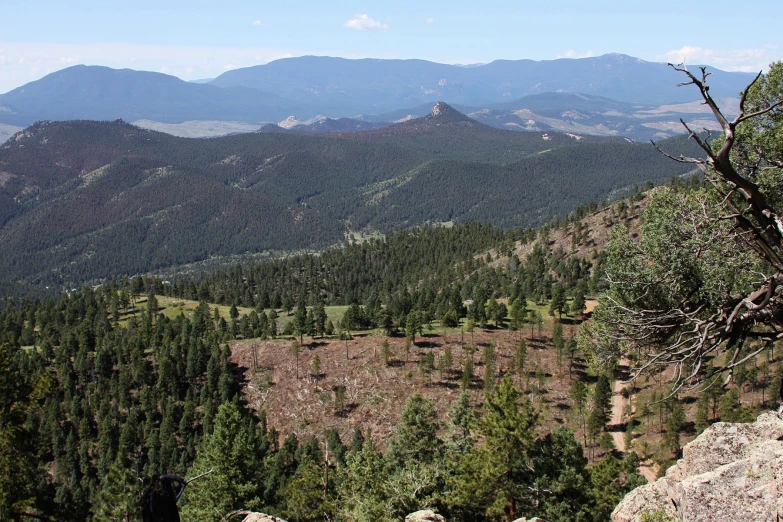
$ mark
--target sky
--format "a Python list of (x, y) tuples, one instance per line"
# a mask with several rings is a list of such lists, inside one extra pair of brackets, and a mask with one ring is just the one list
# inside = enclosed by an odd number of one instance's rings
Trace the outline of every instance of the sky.
[(263, 64), (276, 59), (306, 55), (335, 56), (350, 58), (415, 58), (454, 64), (487, 63), (497, 59), (545, 59), (590, 57), (615, 52), (653, 61), (707, 64), (725, 70), (758, 71), (783, 58), (783, 38), (775, 22), (783, 19), (782, 0), (712, 0), (708, 2), (659, 0), (655, 2), (594, 0), (503, 1), (421, 0), (369, 1), (311, 0), (293, 1), (135, 0), (131, 2), (56, 0), (0, 0), (0, 94), (65, 67), (82, 64), (164, 72), (186, 80), (213, 78), (227, 70)]

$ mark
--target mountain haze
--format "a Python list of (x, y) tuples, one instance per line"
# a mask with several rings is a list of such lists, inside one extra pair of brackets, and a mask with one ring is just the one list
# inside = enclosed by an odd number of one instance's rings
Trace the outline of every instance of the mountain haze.
[[(687, 102), (695, 99), (693, 91), (673, 87), (682, 80), (681, 75), (663, 63), (648, 62), (622, 54), (608, 54), (599, 57), (535, 61), (531, 60), (498, 60), (488, 64), (469, 68), (418, 60), (349, 59), (311, 56), (281, 59), (262, 65), (228, 71), (209, 83), (221, 87), (246, 87), (266, 90), (287, 99), (305, 102), (318, 102), (319, 106), (334, 110), (343, 105), (348, 105), (355, 115), (357, 111), (372, 113), (385, 112), (438, 100), (460, 105), (481, 106), (506, 102), (529, 95), (550, 92), (573, 92), (605, 97), (628, 103), (654, 104)], [(714, 97), (735, 96), (754, 77), (747, 73), (731, 73), (709, 68), (715, 74), (710, 78)]]
[[(227, 72), (207, 83), (188, 82), (160, 73), (81, 65), (63, 69), (0, 96), (0, 124), (21, 127), (40, 120), (90, 119), (150, 122), (148, 126), (177, 124), (183, 127), (169, 129), (182, 135), (210, 135), (199, 122), (216, 121), (229, 130), (237, 128), (236, 124), (251, 124), (282, 123), (289, 119), (319, 123), (298, 129), (307, 132), (333, 132), (360, 131), (373, 127), (360, 122), (389, 123), (409, 117), (424, 116), (435, 102), (441, 99), (487, 124), (510, 130), (556, 130), (588, 134), (626, 136), (636, 139), (659, 138), (681, 132), (676, 111), (645, 114), (662, 106), (694, 101), (694, 90), (674, 88), (683, 78), (664, 64), (647, 62), (623, 55), (616, 54), (580, 59), (498, 61), (469, 68), (417, 60), (356, 60), (310, 56), (278, 60), (267, 64)], [(735, 97), (753, 75), (712, 70), (711, 93), (716, 97)]]
[(26, 125), (37, 120), (64, 120), (77, 119), (110, 120), (121, 118), (126, 120), (147, 119), (167, 123), (176, 123), (188, 120), (268, 121), (287, 117), (292, 109), (279, 96), (256, 89), (233, 87), (222, 89), (206, 84), (190, 83), (166, 74), (126, 69), (119, 70), (106, 67), (77, 65), (52, 73), (41, 79), (27, 84), (0, 96), (0, 107), (7, 107), (6, 111), (0, 110), (0, 122), (16, 125)]

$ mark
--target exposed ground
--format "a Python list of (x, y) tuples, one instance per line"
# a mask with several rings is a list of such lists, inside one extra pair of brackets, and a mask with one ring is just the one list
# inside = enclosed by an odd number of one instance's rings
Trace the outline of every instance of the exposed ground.
[[(470, 390), (473, 405), (483, 403), (485, 368), (482, 361), (485, 347), (492, 343), (496, 345), (496, 381), (511, 368), (514, 346), (519, 338), (524, 338), (528, 346), (527, 373), (521, 384), (542, 414), (541, 430), (547, 431), (562, 423), (575, 427), (569, 396), (570, 381), (567, 360), (558, 368), (556, 355), (551, 343), (551, 323), (547, 322), (542, 332), (531, 337), (530, 330), (478, 329), (472, 333), (451, 332), (427, 333), (418, 337), (406, 358), (404, 337), (387, 338), (379, 333), (356, 336), (350, 341), (306, 339), (297, 362), (291, 351), (293, 340), (257, 341), (237, 341), (232, 344), (232, 359), (244, 372), (247, 383), (246, 395), (253, 408), (266, 410), (269, 423), (284, 434), (293, 432), (299, 436), (318, 435), (330, 427), (337, 428), (343, 440), (350, 440), (357, 426), (383, 444), (392, 436), (406, 398), (416, 390), (433, 400), (441, 419), (446, 420), (448, 410), (460, 395), (461, 369), (467, 357), (473, 357), (475, 364)], [(451, 348), (453, 361), (452, 368), (443, 372), (420, 370), (420, 360), (431, 352), (437, 362), (444, 356), (447, 347)], [(345, 409), (336, 408), (336, 390), (341, 386), (345, 388)], [(388, 340), (393, 355), (387, 365), (382, 358), (383, 340)], [(573, 370), (573, 379), (584, 371), (581, 364)], [(316, 374), (313, 362), (318, 356), (321, 370)], [(256, 352), (258, 368), (254, 369), (253, 348)], [(567, 334), (576, 327), (565, 325)]]
[(13, 135), (17, 132), (21, 131), (23, 128), (5, 124), (0, 124), (0, 145), (6, 141)]
[(203, 120), (186, 121), (182, 123), (175, 124), (158, 122), (150, 120), (138, 120), (133, 122), (134, 125), (144, 128), (167, 133), (175, 136), (193, 138), (221, 136), (234, 133), (239, 133), (254, 132), (260, 128), (260, 125), (229, 121)]

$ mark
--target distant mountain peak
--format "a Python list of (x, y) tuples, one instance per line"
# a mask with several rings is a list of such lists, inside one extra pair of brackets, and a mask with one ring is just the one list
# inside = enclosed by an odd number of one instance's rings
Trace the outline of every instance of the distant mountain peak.
[(430, 114), (430, 117), (439, 121), (447, 122), (466, 121), (471, 119), (444, 102), (438, 101), (433, 108)]

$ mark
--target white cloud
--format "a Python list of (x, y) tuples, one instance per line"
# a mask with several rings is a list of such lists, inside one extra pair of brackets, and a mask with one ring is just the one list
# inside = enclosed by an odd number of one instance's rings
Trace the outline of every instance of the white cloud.
[(263, 22), (259, 19), (257, 19), (253, 21), (251, 25), (254, 27), (270, 27), (272, 26), (268, 23)]
[(362, 31), (373, 32), (379, 33), (380, 32), (385, 32), (389, 29), (388, 25), (375, 20), (370, 17), (366, 14), (356, 14), (355, 16), (344, 23), (344, 27), (350, 28)]
[(586, 58), (595, 56), (592, 50), (588, 50), (587, 52), (583, 53), (579, 53), (572, 49), (569, 49), (565, 54), (556, 56), (555, 59), (566, 58)]
[(218, 76), (227, 64), (234, 68), (263, 64), (273, 60), (293, 56), (292, 50), (260, 47), (217, 47), (160, 46), (131, 44), (99, 43), (88, 45), (45, 43), (26, 43), (0, 42), (0, 93), (4, 93), (50, 73), (78, 63), (89, 65), (100, 65), (116, 68), (132, 68), (137, 70), (160, 71), (188, 80)]
[(693, 65), (704, 64), (728, 71), (756, 72), (767, 69), (770, 62), (783, 59), (783, 51), (777, 45), (765, 45), (760, 48), (738, 49), (729, 50), (704, 48), (696, 46), (684, 46), (679, 49), (672, 50), (656, 56), (656, 60), (674, 63), (683, 63)]
[(425, 23), (428, 25), (431, 25), (435, 23), (435, 22), (434, 18), (430, 17), (428, 17), (425, 19)]

